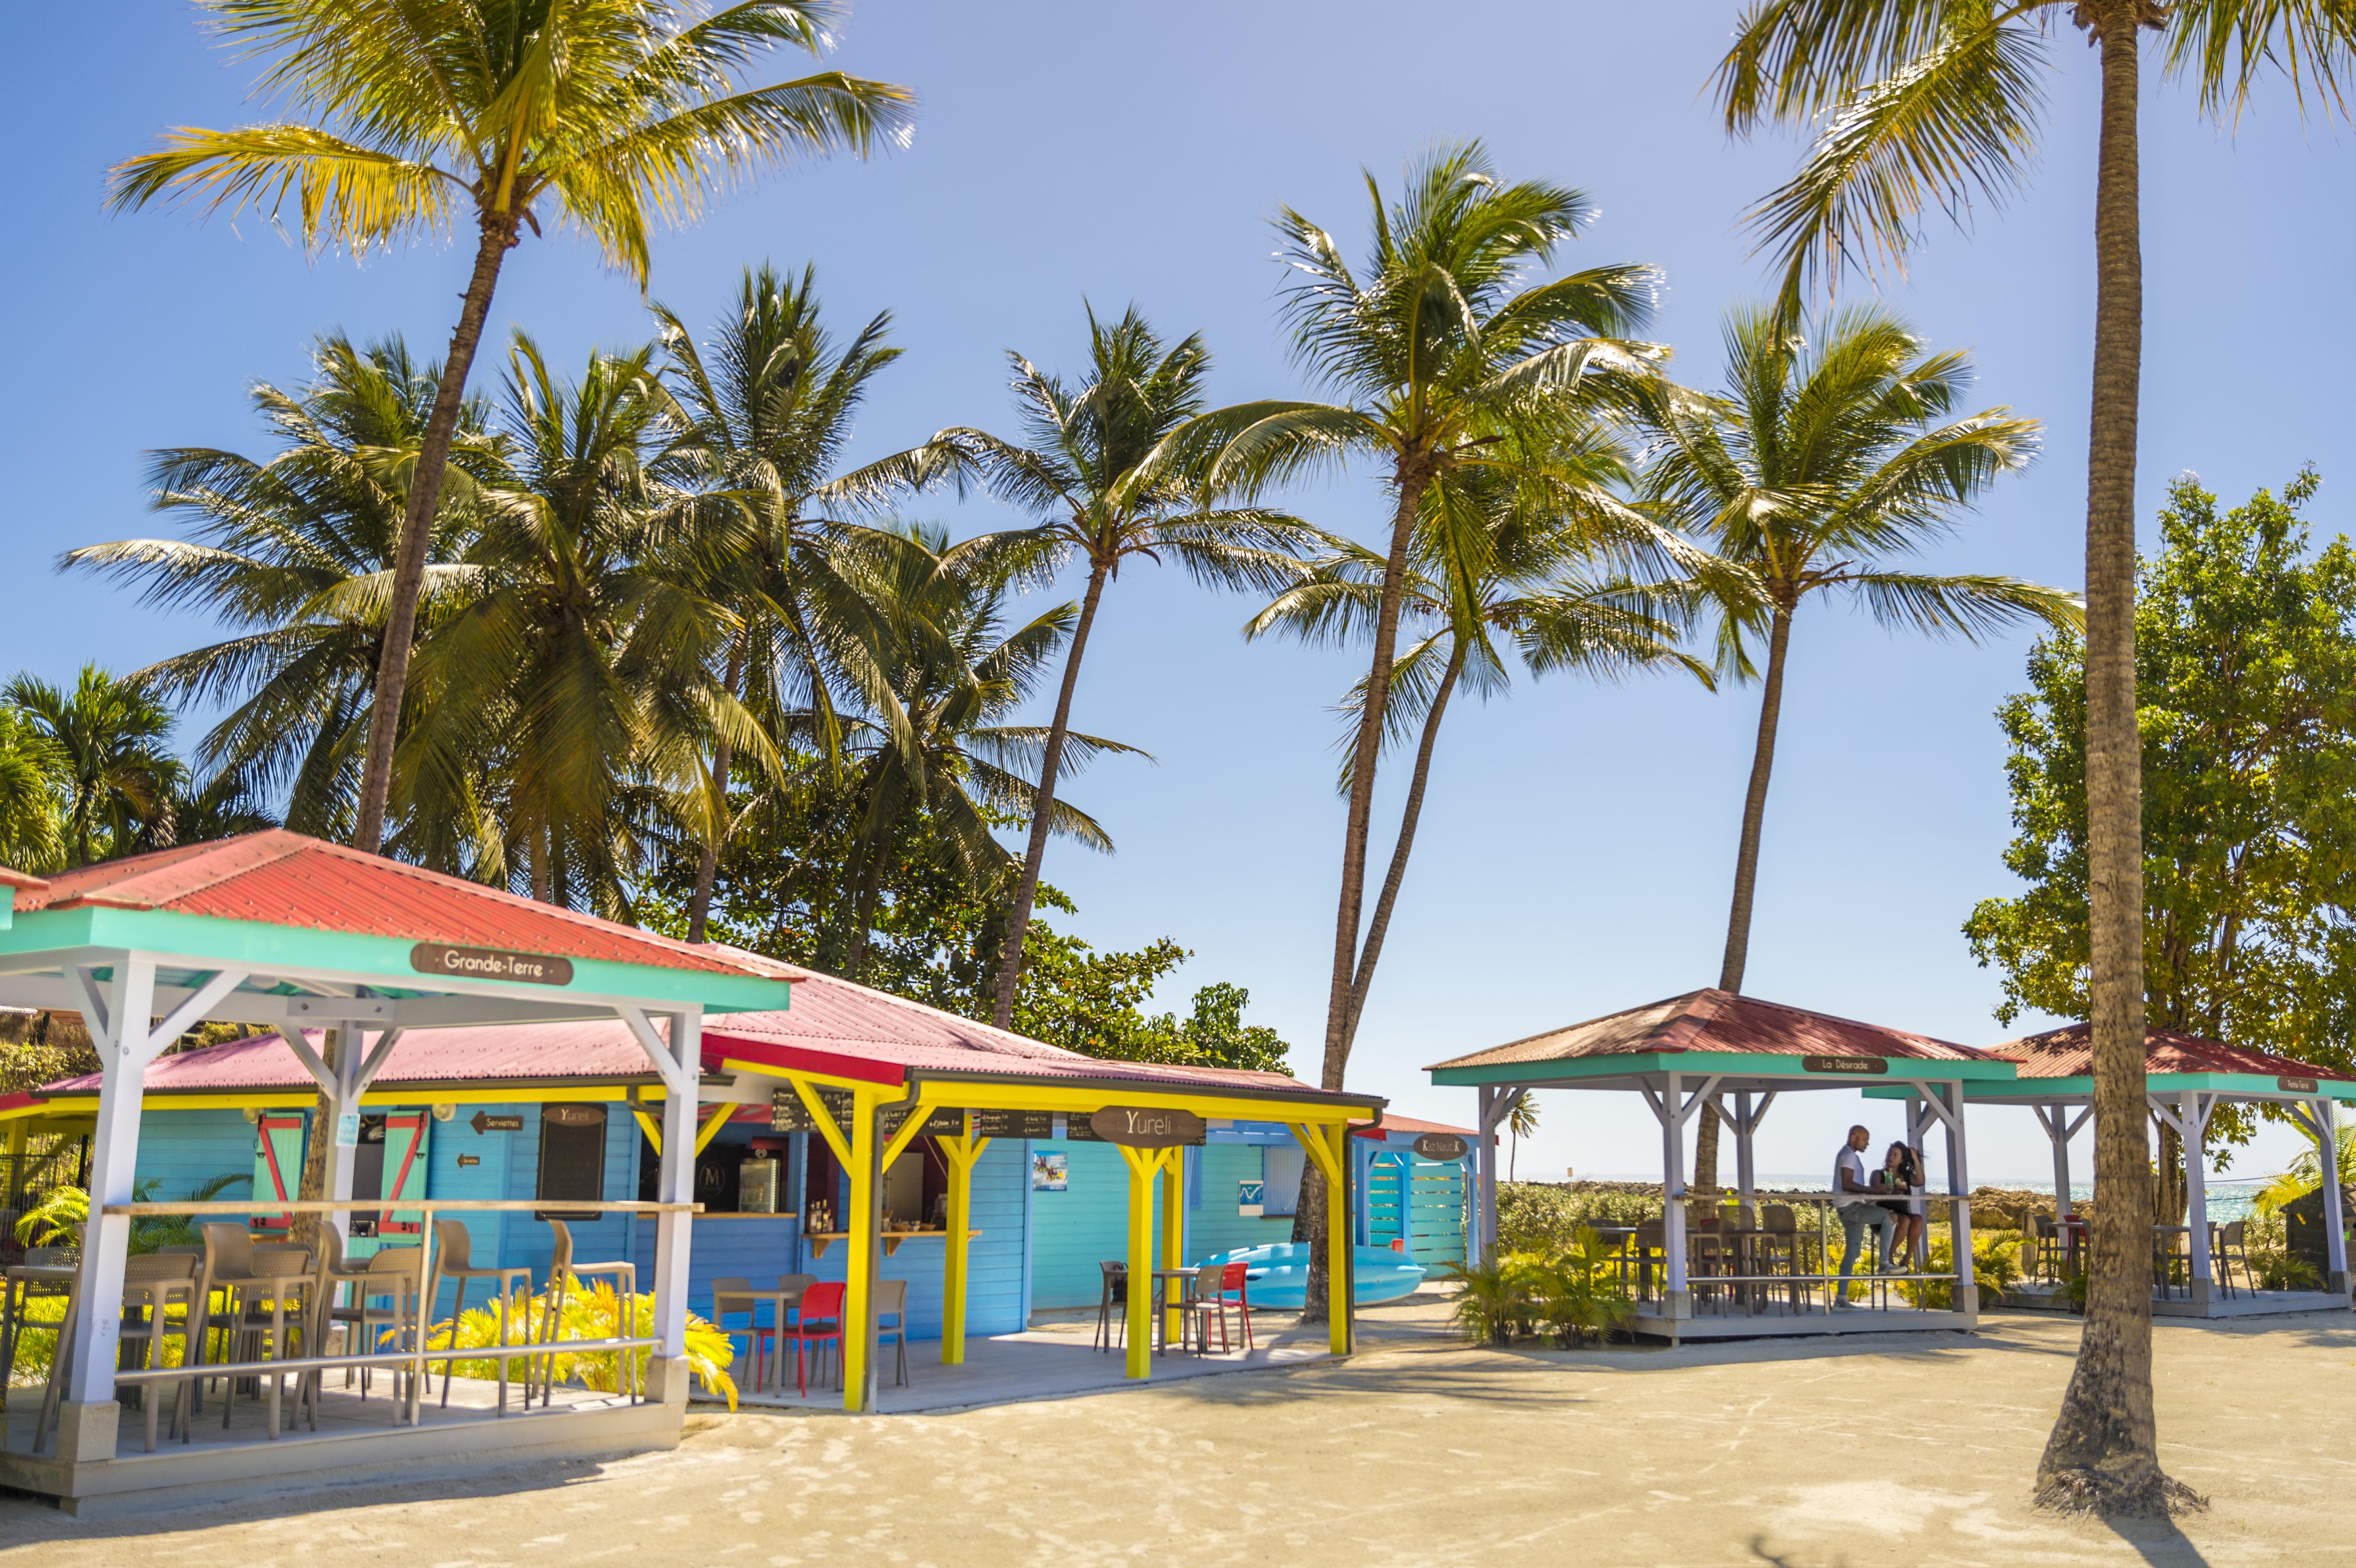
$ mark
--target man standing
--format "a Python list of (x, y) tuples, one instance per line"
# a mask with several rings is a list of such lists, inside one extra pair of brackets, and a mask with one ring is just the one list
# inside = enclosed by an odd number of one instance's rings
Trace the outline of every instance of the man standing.
[[(1834, 1310), (1854, 1310), (1848, 1296), (1848, 1285), (1869, 1226), (1879, 1232), (1879, 1256), (1886, 1261), (1890, 1253), (1891, 1227), (1894, 1217), (1876, 1202), (1860, 1200), (1842, 1203), (1837, 1211), (1844, 1228), (1845, 1244), (1839, 1284), (1831, 1306)], [(1841, 1195), (1871, 1193), (1862, 1161), (1862, 1151), (1871, 1145), (1871, 1132), (1861, 1124), (1851, 1127), (1845, 1144), (1837, 1156), (1833, 1177), (1833, 1191)]]

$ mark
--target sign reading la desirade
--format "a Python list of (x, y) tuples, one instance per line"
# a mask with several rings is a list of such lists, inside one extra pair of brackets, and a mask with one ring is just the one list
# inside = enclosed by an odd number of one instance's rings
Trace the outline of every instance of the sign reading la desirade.
[(452, 977), (509, 981), (561, 987), (570, 985), (574, 976), (570, 959), (534, 954), (421, 942), (412, 948), (411, 965), (418, 973)]

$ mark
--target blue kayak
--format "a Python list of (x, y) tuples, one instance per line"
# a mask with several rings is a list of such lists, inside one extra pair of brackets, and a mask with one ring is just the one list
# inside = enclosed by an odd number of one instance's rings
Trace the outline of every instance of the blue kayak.
[[(1249, 1300), (1253, 1306), (1296, 1310), (1304, 1305), (1310, 1248), (1304, 1244), (1287, 1243), (1237, 1249), (1203, 1259), (1204, 1264), (1246, 1264)], [(1425, 1267), (1387, 1248), (1360, 1246), (1355, 1249), (1354, 1300), (1361, 1306), (1390, 1301), (1412, 1293), (1427, 1275)]]

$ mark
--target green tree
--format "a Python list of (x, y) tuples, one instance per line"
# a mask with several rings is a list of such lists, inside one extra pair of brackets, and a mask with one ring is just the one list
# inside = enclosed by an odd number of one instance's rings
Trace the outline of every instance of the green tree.
[[(1637, 418), (1655, 452), (1643, 481), (1646, 499), (1740, 571), (1717, 595), (1720, 673), (1757, 675), (1756, 651), (1764, 644), (1762, 698), (1741, 823), (1719, 987), (1739, 994), (1744, 981), (1764, 815), (1778, 733), (1790, 639), (1799, 609), (1814, 595), (1833, 592), (1859, 603), (1886, 627), (1971, 641), (2029, 619), (2071, 624), (2082, 613), (2073, 595), (2006, 576), (1922, 574), (1896, 564), (1940, 541), (1999, 476), (2025, 466), (2036, 448), (2037, 425), (2002, 407), (1959, 414), (1971, 365), (1961, 350), (1932, 354), (1897, 316), (1870, 304), (1828, 316), (1810, 334), (1775, 310), (1754, 307), (1730, 313), (1725, 325), (1728, 389), (1705, 398), (1659, 381), (1636, 389)], [(1695, 1138), (1694, 1185), (1715, 1189), (1719, 1122), (1705, 1114)]]
[[(834, 693), (854, 685), (844, 666), (867, 667), (875, 633), (856, 593), (834, 571), (828, 546), (863, 516), (933, 476), (932, 448), (894, 454), (843, 474), (837, 471), (873, 379), (903, 352), (887, 342), (890, 316), (880, 313), (841, 347), (822, 326), (813, 268), (794, 281), (766, 266), (744, 272), (736, 302), (701, 346), (673, 312), (656, 305), (681, 431), (657, 466), (665, 475), (744, 508), (747, 527), (736, 547), (716, 553), (703, 593), (734, 623), (723, 658), (723, 688), (776, 731), (793, 715), (801, 714), (825, 764), (833, 765), (840, 739)], [(689, 898), (684, 940), (702, 942), (723, 845), (735, 823), (727, 806), (734, 749), (723, 735), (712, 745), (700, 830), (696, 884)]]
[[(148, 453), (153, 507), (190, 518), (190, 539), (128, 539), (71, 550), (63, 564), (137, 583), (145, 604), (197, 612), (238, 628), (234, 636), (151, 665), (134, 677), (181, 705), (231, 705), (197, 748), (197, 763), (248, 792), (284, 800), (286, 826), (316, 837), (345, 837), (355, 823), (370, 708), (383, 656), (389, 592), (400, 528), (440, 383), (439, 368), (417, 365), (398, 336), (362, 347), (334, 334), (314, 344), (312, 380), (292, 391), (257, 383), (252, 401), (280, 445), (263, 460), (212, 448), (171, 448)], [(429, 620), (473, 531), (478, 481), (498, 472), (498, 446), (486, 435), (487, 407), (472, 399), (462, 405), (421, 587)]]
[(429, 541), (462, 398), (506, 252), (547, 219), (581, 229), (611, 264), (647, 283), (650, 221), (691, 222), (712, 189), (800, 155), (846, 149), (861, 155), (904, 130), (913, 99), (905, 89), (831, 72), (749, 88), (741, 80), (752, 64), (779, 46), (819, 55), (839, 8), (830, 0), (744, 0), (707, 13), (668, 0), (413, 0), (357, 6), (343, 0), (205, 0), (227, 42), (269, 62), (260, 91), (284, 100), (291, 118), (228, 131), (180, 127), (112, 171), (112, 204), (119, 210), (169, 197), (215, 211), (294, 207), (294, 225), (306, 247), (341, 246), (358, 256), (397, 240), (445, 234), (464, 217), (477, 229), (473, 269), (408, 491), (397, 550), (353, 842), (373, 853), (381, 838)]
[[(2343, 1069), (2356, 1067), (2356, 556), (2344, 536), (2314, 552), (2297, 511), (2319, 483), (2309, 469), (2274, 496), (2264, 490), (2228, 511), (2191, 475), (2177, 479), (2159, 515), (2160, 549), (2138, 570), (2136, 664), (2143, 789), (2144, 975), (2150, 1025)], [(2089, 1005), (2088, 855), (2084, 771), (2086, 710), (2083, 641), (2066, 632), (2038, 643), (2028, 662), (2029, 688), (2000, 706), (2016, 831), (2004, 865), (2026, 885), (2018, 894), (1981, 901), (1963, 927), (1976, 959), (2002, 978), (1998, 1021), (2009, 1024), (2025, 1010), (2083, 1018)], [(2214, 1131), (2226, 1143), (2246, 1142), (2249, 1123), (2221, 1115)]]
[(0, 865), (37, 874), (62, 864), (64, 848), (59, 802), (63, 782), (63, 753), (36, 725), (12, 707), (0, 704)]
[(1537, 1127), (1539, 1115), (1535, 1095), (1525, 1092), (1515, 1103), (1507, 1116), (1507, 1125), (1512, 1140), (1509, 1151), (1509, 1181), (1515, 1179), (1519, 1142), (1525, 1137), (1534, 1135)]
[[(969, 427), (944, 431), (937, 440), (955, 446), (1000, 497), (1043, 519), (1026, 535), (1044, 571), (1075, 554), (1086, 563), (1087, 578), (1040, 763), (1039, 796), (1054, 801), (1082, 662), (1105, 589), (1127, 561), (1174, 560), (1205, 585), (1270, 588), (1291, 573), (1293, 552), (1319, 536), (1292, 517), (1258, 507), (1221, 507), (1167, 459), (1163, 443), (1178, 427), (1202, 415), (1211, 359), (1198, 334), (1170, 347), (1133, 306), (1109, 326), (1088, 311), (1090, 364), (1087, 380), (1074, 387), (1010, 350), (1023, 438), (1012, 442)], [(992, 1021), (1009, 1027), (1028, 947), (1024, 941), (1054, 816), (1033, 812), (1021, 873), (1010, 901), (1002, 953), (1013, 955), (1001, 969)]]
[(147, 848), (170, 843), (168, 805), (185, 778), (186, 767), (168, 749), (174, 719), (145, 686), (85, 664), (70, 692), (24, 673), (10, 681), (5, 699), (16, 711), (17, 720), (50, 750), (61, 795), (62, 829), (68, 865), (80, 867)]
[(2203, 109), (2230, 123), (2262, 76), (2276, 70), (2291, 79), (2302, 113), (2308, 95), (2336, 110), (2356, 18), (2337, 0), (1753, 0), (1716, 79), (1730, 133), (1747, 133), (1764, 122), (1811, 126), (1817, 138), (1801, 170), (1754, 214), (1763, 242), (1783, 265), (1786, 312), (1796, 318), (1802, 287), (1847, 263), (1902, 262), (1929, 203), (1961, 221), (1979, 198), (1997, 207), (2019, 187), (2036, 153), (2050, 38), (2073, 26), (2099, 49), (2099, 129), (2094, 218), (2095, 293), (2086, 578), (2089, 685), (2089, 823), (2093, 898), (2090, 1013), (2095, 1053), (2096, 1178), (2112, 1196), (2094, 1219), (2094, 1253), (2080, 1357), (2037, 1477), (2040, 1501), (2065, 1509), (2151, 1515), (2196, 1500), (2158, 1469), (2150, 1384), (2149, 1182), (2143, 1127), (2143, 997), (2134, 645), (2134, 492), (2142, 337), (2138, 136), (2142, 32), (2164, 28), (2169, 71), (2193, 82)]

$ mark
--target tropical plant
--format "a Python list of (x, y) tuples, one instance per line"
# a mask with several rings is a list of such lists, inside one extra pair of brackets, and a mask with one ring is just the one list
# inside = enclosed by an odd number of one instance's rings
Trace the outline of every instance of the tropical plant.
[(1580, 1228), (1636, 1225), (1659, 1218), (1661, 1200), (1657, 1183), (1629, 1190), (1593, 1189), (1553, 1184), (1508, 1182), (1498, 1189), (1498, 1245), (1501, 1251), (1549, 1252), (1568, 1244)]
[(1508, 1182), (1516, 1179), (1518, 1144), (1526, 1136), (1534, 1136), (1538, 1125), (1538, 1110), (1534, 1093), (1525, 1092), (1515, 1101), (1507, 1117), (1507, 1125), (1510, 1136)]
[[(384, 653), (389, 591), (402, 521), (441, 381), (438, 367), (418, 365), (397, 335), (362, 347), (333, 334), (313, 345), (311, 380), (290, 390), (258, 382), (251, 400), (279, 447), (263, 460), (214, 448), (171, 448), (148, 453), (153, 508), (190, 518), (188, 539), (131, 539), (74, 549), (62, 564), (139, 583), (143, 603), (166, 610), (196, 611), (241, 629), (237, 635), (143, 668), (133, 677), (186, 706), (233, 705), (197, 748), (197, 763), (233, 787), (284, 799), (286, 826), (314, 836), (344, 837), (355, 825), (370, 707)], [(458, 570), (455, 560), (473, 528), (478, 484), (498, 473), (498, 445), (487, 435), (485, 403), (470, 399), (460, 405), (448, 470), (427, 548), (422, 591), (427, 617)]]
[(59, 805), (64, 762), (59, 748), (15, 709), (0, 703), (0, 865), (37, 873), (62, 863), (64, 848)]
[(1590, 1338), (1599, 1341), (1625, 1328), (1633, 1317), (1633, 1305), (1619, 1266), (1619, 1250), (1591, 1230), (1581, 1226), (1566, 1244), (1547, 1253), (1535, 1272), (1537, 1319), (1554, 1332), (1562, 1347), (1570, 1348)]
[(25, 673), (9, 682), (5, 699), (30, 731), (52, 750), (62, 799), (62, 827), (69, 864), (76, 866), (172, 842), (166, 808), (185, 775), (185, 765), (168, 750), (173, 717), (146, 687), (135, 679), (118, 678), (93, 663), (83, 666), (70, 692)]
[[(991, 833), (997, 821), (1047, 813), (1054, 830), (1108, 852), (1112, 842), (1097, 822), (1062, 800), (1042, 801), (1027, 776), (1046, 740), (1043, 728), (1005, 722), (1030, 695), (1069, 634), (1077, 612), (1070, 603), (1055, 606), (1011, 632), (1005, 622), (1010, 579), (1031, 559), (1025, 542), (991, 535), (952, 547), (939, 529), (914, 525), (837, 543), (834, 570), (865, 603), (883, 640), (860, 694), (868, 712), (845, 725), (844, 752), (853, 765), (856, 821), (848, 875), (856, 891), (847, 923), (833, 933), (821, 965), (857, 977), (876, 921), (887, 863), (918, 810), (958, 862), (966, 886), (991, 894), (1009, 878), (1012, 859)], [(1072, 731), (1065, 740), (1073, 770), (1104, 752), (1144, 754), (1119, 742)]]
[[(2252, 1198), (2252, 1207), (2260, 1216), (2278, 1215), (2288, 1204), (2317, 1190), (2322, 1185), (2320, 1150), (2311, 1146), (2294, 1157), (2288, 1167)], [(2356, 1125), (2341, 1119), (2335, 1130), (2337, 1179), (2343, 1187), (2356, 1185)]]
[[(489, 1308), (471, 1309), (427, 1328), (428, 1350), (482, 1349), (504, 1343), (510, 1346), (553, 1342), (554, 1348), (544, 1363), (553, 1382), (618, 1393), (626, 1386), (644, 1389), (650, 1350), (590, 1352), (563, 1350), (564, 1341), (656, 1337), (657, 1301), (650, 1294), (635, 1294), (626, 1325), (622, 1297), (607, 1281), (574, 1281), (557, 1303), (554, 1292), (546, 1289), (520, 1302), (509, 1313), (505, 1340), (500, 1338), (500, 1314)], [(738, 1391), (730, 1374), (735, 1349), (724, 1332), (712, 1322), (688, 1313), (683, 1349), (689, 1371), (709, 1393), (723, 1397), (734, 1411)], [(498, 1361), (490, 1358), (468, 1359), (460, 1354), (451, 1365), (455, 1376), (489, 1380), (499, 1376)]]
[(1439, 1277), (1461, 1287), (1451, 1309), (1451, 1322), (1470, 1343), (1502, 1346), (1531, 1332), (1537, 1312), (1536, 1286), (1539, 1254), (1526, 1253), (1501, 1253), (1492, 1260), (1446, 1265)]
[[(937, 447), (899, 453), (838, 474), (872, 379), (903, 352), (887, 342), (890, 316), (881, 312), (840, 347), (822, 326), (812, 267), (797, 282), (766, 266), (743, 273), (735, 304), (701, 346), (674, 312), (655, 305), (680, 431), (656, 464), (657, 474), (742, 508), (745, 525), (731, 549), (713, 552), (702, 593), (730, 617), (720, 690), (780, 731), (798, 714), (822, 764), (834, 765), (841, 739), (834, 691), (852, 685), (844, 665), (870, 666), (876, 633), (861, 602), (834, 571), (826, 545), (892, 497), (927, 484)], [(721, 850), (740, 819), (728, 802), (736, 749), (723, 732), (713, 739), (705, 791), (709, 805), (693, 813), (698, 866), (687, 909), (686, 941), (704, 942)]]
[[(2019, 1259), (2020, 1237), (1998, 1232), (1975, 1232), (1973, 1235), (1973, 1275), (1983, 1306), (1993, 1305), (2021, 1275)], [(1934, 1277), (1954, 1268), (1952, 1236), (1943, 1232), (1929, 1243), (1924, 1275), (1900, 1282), (1895, 1288), (1914, 1306), (1934, 1310), (1948, 1310), (1954, 1303), (1953, 1280)]]
[(40, 1201), (17, 1218), (14, 1231), (20, 1243), (31, 1246), (80, 1245), (82, 1230), (90, 1218), (89, 1193), (81, 1187), (61, 1186), (50, 1189)]
[(2049, 38), (2073, 25), (2099, 49), (2100, 104), (2094, 226), (2096, 279), (2086, 569), (2093, 1008), (2097, 1185), (2109, 1184), (2094, 1238), (2095, 1277), (2079, 1360), (2037, 1476), (2040, 1499), (2063, 1509), (2151, 1514), (2198, 1501), (2158, 1469), (2150, 1381), (2147, 1176), (2143, 1132), (2144, 991), (2133, 611), (2135, 471), (2142, 335), (2138, 123), (2141, 32), (2164, 28), (2169, 71), (2192, 81), (2203, 110), (2230, 122), (2268, 72), (2288, 76), (2303, 113), (2308, 96), (2336, 111), (2356, 18), (2339, 4), (2243, 0), (2029, 0), (2003, 6), (1968, 0), (1753, 0), (1716, 79), (1730, 133), (1746, 133), (1767, 121), (1812, 126), (1817, 138), (1800, 171), (1754, 212), (1762, 243), (1782, 263), (1786, 313), (1796, 319), (1801, 289), (1849, 263), (1903, 262), (1927, 203), (1963, 221), (1976, 197), (1998, 205), (2020, 186), (2036, 151)]
[[(1293, 574), (1293, 554), (1323, 537), (1290, 516), (1254, 506), (1224, 506), (1172, 460), (1167, 437), (1202, 414), (1211, 358), (1198, 334), (1169, 346), (1134, 306), (1108, 326), (1088, 309), (1089, 366), (1086, 380), (1072, 386), (1010, 350), (1022, 436), (1017, 442), (963, 426), (942, 432), (936, 441), (952, 446), (997, 496), (1042, 519), (1023, 535), (1044, 571), (1076, 554), (1086, 563), (1087, 578), (1039, 766), (1038, 796), (1049, 804), (1055, 799), (1079, 673), (1104, 591), (1127, 561), (1173, 559), (1208, 586), (1272, 588)], [(992, 1021), (1010, 1026), (1026, 953), (1025, 939), (1054, 816), (1033, 811), (1021, 873), (1008, 908)]]
[[(500, 413), (511, 473), (484, 494), (480, 528), (466, 553), (466, 588), (419, 651), (412, 759), (402, 768), (421, 819), (472, 835), (478, 855), (515, 870), (534, 899), (621, 910), (625, 873), (638, 863), (655, 816), (704, 801), (701, 759), (708, 738), (720, 733), (774, 781), (780, 764), (768, 737), (711, 674), (716, 645), (731, 629), (725, 616), (701, 592), (709, 560), (730, 545), (696, 521), (700, 505), (650, 479), (644, 463), (666, 430), (649, 347), (625, 355), (593, 354), (579, 381), (557, 377), (530, 337), (517, 335)], [(498, 837), (466, 824), (496, 821)]]
[(830, 0), (744, 0), (713, 12), (668, 0), (413, 0), (390, 8), (325, 0), (207, 0), (226, 42), (269, 61), (260, 90), (285, 99), (294, 119), (226, 131), (180, 127), (112, 171), (112, 204), (120, 210), (167, 197), (216, 211), (261, 207), (280, 217), (292, 199), (295, 229), (306, 247), (341, 246), (358, 256), (397, 240), (443, 234), (470, 217), (477, 231), (473, 269), (409, 487), (389, 600), (353, 842), (373, 853), (381, 837), (430, 537), (461, 400), (505, 254), (547, 217), (584, 231), (609, 263), (647, 283), (650, 219), (691, 222), (712, 189), (798, 155), (847, 149), (863, 156), (878, 140), (904, 135), (912, 96), (904, 89), (830, 72), (761, 86), (741, 85), (753, 63), (778, 46), (820, 54), (838, 8)]
[[(2036, 446), (2037, 425), (2001, 408), (1958, 413), (1971, 365), (1960, 350), (1932, 354), (1901, 320), (1878, 305), (1845, 309), (1808, 331), (1772, 309), (1734, 311), (1725, 324), (1728, 390), (1705, 398), (1657, 380), (1634, 389), (1639, 423), (1653, 444), (1643, 492), (1660, 515), (1708, 541), (1722, 560), (1741, 570), (1719, 578), (1718, 656), (1722, 675), (1758, 674), (1755, 653), (1765, 645), (1762, 708), (1744, 805), (1719, 987), (1739, 994), (1744, 978), (1764, 812), (1777, 740), (1790, 638), (1798, 611), (1811, 596), (1834, 592), (1859, 603), (1885, 626), (1970, 640), (2025, 620), (2072, 624), (2081, 610), (2073, 596), (2007, 576), (1922, 574), (1896, 563), (1940, 540), (1998, 476), (2024, 466)], [(1703, 1115), (1695, 1137), (1695, 1187), (1715, 1189), (1719, 1117)]]
[[(52, 1188), (42, 1201), (17, 1218), (15, 1232), (19, 1242), (27, 1245), (80, 1245), (90, 1214), (89, 1191), (76, 1185)], [(167, 1246), (198, 1244), (201, 1242), (199, 1216), (136, 1216), (131, 1222), (127, 1250), (133, 1255), (150, 1253)], [(251, 1172), (227, 1172), (195, 1186), (184, 1200), (191, 1203), (212, 1201), (230, 1187), (252, 1182)], [(151, 1178), (134, 1184), (133, 1200), (143, 1203), (161, 1201), (162, 1178)]]

